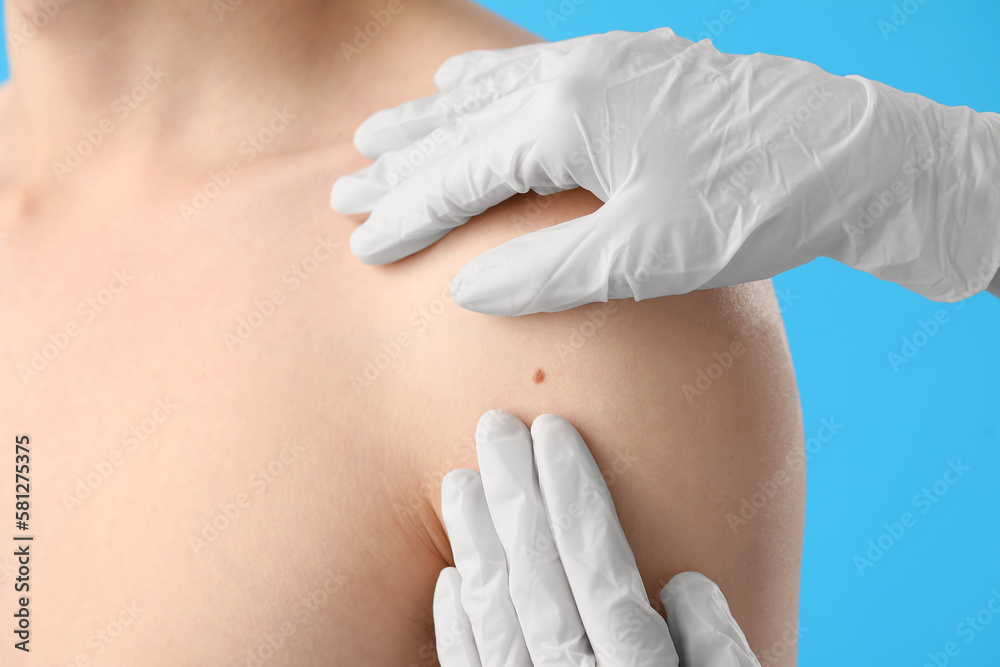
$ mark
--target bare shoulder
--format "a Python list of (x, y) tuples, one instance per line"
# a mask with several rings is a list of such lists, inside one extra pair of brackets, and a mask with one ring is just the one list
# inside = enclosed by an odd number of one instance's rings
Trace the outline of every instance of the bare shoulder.
[[(441, 301), (426, 330), (411, 344), (402, 389), (433, 387), (432, 394), (400, 398), (396, 414), (404, 423), (429, 425), (415, 444), (422, 448), (420, 482), (440, 522), (439, 480), (451, 468), (476, 466), (473, 436), (478, 418), (485, 410), (502, 407), (528, 422), (547, 411), (566, 417), (580, 429), (605, 475), (652, 600), (671, 575), (690, 569), (701, 571), (720, 583), (755, 650), (772, 645), (796, 620), (805, 481), (800, 460), (802, 429), (795, 380), (778, 305), (769, 281), (644, 301), (622, 300), (593, 304), (561, 313), (505, 318), (473, 314), (447, 302), (447, 281), (476, 254), (516, 236), (591, 212), (601, 203), (587, 192), (574, 191), (548, 197), (520, 196), (490, 210), (425, 251), (395, 265), (380, 268), (411, 285), (414, 313)], [(739, 523), (741, 501), (775, 478), (782, 482), (752, 521)], [(770, 664), (794, 664), (794, 651), (788, 651)], [(435, 541), (447, 545), (442, 528)], [(451, 554), (445, 545), (441, 555), (446, 562)]]
[[(553, 343), (560, 359), (571, 365), (570, 359), (596, 356), (597, 342), (628, 338), (648, 346), (648, 350), (696, 361), (698, 352), (706, 352), (710, 358), (717, 347), (737, 343), (739, 356), (754, 351), (783, 352), (788, 362), (781, 315), (769, 280), (756, 283), (637, 302), (630, 299), (594, 304), (562, 313), (544, 314), (515, 318), (494, 317), (475, 314), (456, 308), (457, 316), (463, 319), (463, 328), (480, 327), (506, 333), (517, 331), (530, 332), (532, 337)], [(548, 196), (529, 194), (516, 196), (482, 214), (424, 251), (395, 264), (377, 269), (384, 272), (425, 276), (436, 285), (442, 280), (449, 280), (470, 260), (480, 253), (519, 236), (591, 213), (601, 205), (600, 200), (584, 190), (578, 189)], [(572, 342), (561, 338), (568, 325), (606, 319), (608, 323), (587, 336), (586, 352), (577, 335)]]

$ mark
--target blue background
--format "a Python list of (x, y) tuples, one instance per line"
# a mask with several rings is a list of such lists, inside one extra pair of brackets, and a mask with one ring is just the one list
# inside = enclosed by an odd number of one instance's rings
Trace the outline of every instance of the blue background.
[[(799, 656), (804, 667), (856, 665), (933, 665), (929, 657), (954, 642), (958, 651), (946, 664), (965, 666), (1000, 665), (1000, 615), (982, 614), (978, 631), (958, 625), (984, 608), (1000, 585), (1000, 300), (983, 294), (960, 304), (938, 304), (830, 261), (820, 260), (774, 279), (776, 288), (786, 295), (785, 320), (800, 386), (807, 439), (817, 436), (824, 417), (844, 426), (809, 457), (807, 517), (803, 566)], [(667, 25), (689, 40), (710, 36), (721, 50), (737, 53), (766, 52), (809, 60), (836, 74), (857, 73), (950, 105), (966, 105), (981, 111), (1000, 111), (1000, 3), (968, 0), (793, 2), (786, 0), (716, 0), (643, 2), (622, 0), (484, 0), (489, 8), (551, 40), (616, 29), (642, 31)], [(894, 369), (888, 360), (941, 308), (950, 318), (924, 344), (909, 362)], [(945, 492), (932, 504), (916, 505), (913, 497), (943, 478), (951, 460), (969, 468), (954, 485), (938, 484)], [(861, 574), (856, 563), (880, 537), (889, 548)], [(898, 30), (882, 33), (878, 21), (890, 22), (894, 6), (914, 10)], [(886, 533), (885, 525), (897, 522), (905, 511), (916, 519), (897, 540)], [(6, 57), (0, 57), (0, 78), (7, 78)]]

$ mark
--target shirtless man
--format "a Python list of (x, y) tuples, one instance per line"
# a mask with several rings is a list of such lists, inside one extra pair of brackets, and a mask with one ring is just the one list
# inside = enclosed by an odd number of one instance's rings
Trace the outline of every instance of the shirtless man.
[[(357, 223), (329, 210), (329, 184), (366, 163), (350, 143), (354, 128), (373, 111), (433, 92), (432, 72), (448, 56), (475, 48), (504, 48), (537, 39), (472, 4), (450, 0), (139, 3), (135, 0), (47, 2), (8, 0), (5, 7), (12, 78), (0, 93), (0, 355), (0, 429), (13, 467), (15, 436), (30, 435), (30, 654), (17, 649), (11, 632), (0, 649), (3, 665), (434, 665), (431, 600), (438, 572), (453, 561), (440, 514), (440, 480), (452, 468), (475, 467), (476, 420), (488, 409), (502, 407), (527, 422), (550, 411), (577, 425), (603, 470), (651, 600), (675, 572), (698, 570), (718, 583), (762, 664), (793, 665), (804, 496), (801, 423), (794, 377), (774, 292), (766, 282), (642, 302), (622, 301), (509, 320), (467, 312), (450, 302), (449, 279), (474, 255), (520, 234), (587, 213), (600, 203), (584, 192), (513, 199), (412, 258), (384, 267), (365, 266), (349, 253), (348, 238)], [(0, 560), (0, 607), (9, 627), (16, 608), (14, 544), (9, 535)], [(773, 480), (782, 480), (754, 517), (740, 519), (741, 503)], [(13, 509), (15, 487), (10, 473), (0, 476), (0, 498)]]

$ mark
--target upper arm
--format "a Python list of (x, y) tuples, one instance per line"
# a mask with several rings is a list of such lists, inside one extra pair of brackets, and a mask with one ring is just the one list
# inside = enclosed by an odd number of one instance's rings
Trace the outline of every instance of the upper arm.
[[(561, 313), (508, 318), (480, 315), (449, 304), (417, 342), (407, 386), (421, 386), (421, 393), (405, 402), (409, 422), (426, 424), (421, 465), (428, 479), (437, 480), (451, 468), (476, 466), (471, 441), (479, 415), (491, 408), (507, 409), (528, 423), (546, 411), (568, 418), (580, 431), (603, 471), (651, 599), (658, 608), (658, 591), (673, 574), (697, 569), (720, 585), (754, 649), (760, 653), (787, 637), (796, 620), (804, 499), (804, 471), (801, 465), (802, 431), (795, 381), (779, 311), (769, 281), (640, 302), (625, 300), (594, 304)], [(587, 193), (576, 191), (551, 198), (519, 197), (496, 208), (420, 254), (383, 270), (424, 275), (415, 282), (414, 311), (442, 293), (442, 287), (473, 255), (517, 235), (592, 211), (599, 202)], [(440, 519), (439, 484), (433, 484), (429, 499)], [(532, 216), (523, 215), (529, 202), (541, 203)], [(743, 499), (756, 506), (753, 515), (741, 510)], [(773, 652), (770, 664), (793, 664)], [(779, 653), (794, 662), (794, 645)], [(545, 380), (535, 382), (539, 368)], [(761, 488), (775, 490), (761, 497)]]

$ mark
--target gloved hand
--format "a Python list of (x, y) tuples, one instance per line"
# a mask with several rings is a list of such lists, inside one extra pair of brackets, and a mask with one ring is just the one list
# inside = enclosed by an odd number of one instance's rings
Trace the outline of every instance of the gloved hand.
[(837, 77), (808, 62), (762, 54), (731, 55), (718, 52), (708, 40), (692, 44), (665, 28), (645, 33), (615, 32), (494, 52), (475, 51), (446, 60), (434, 78), (441, 93), (372, 115), (355, 133), (356, 147), (376, 163), (335, 183), (332, 205), (343, 213), (372, 213), (353, 234), (350, 247), (365, 263), (389, 263), (425, 247), (470, 218), (516, 193), (532, 189), (542, 194), (583, 186), (606, 203), (595, 213), (512, 240), (473, 259), (452, 281), (454, 300), (473, 311), (509, 315), (561, 310), (589, 302), (628, 297), (642, 299), (768, 278), (820, 256), (827, 256), (936, 300), (955, 301), (984, 289), (1000, 265), (1000, 115), (947, 106), (857, 76)]
[(495, 410), (482, 416), (477, 429), (477, 452), (481, 475), (471, 470), (454, 470), (443, 479), (442, 511), (457, 567), (441, 571), (433, 599), (438, 658), (442, 667), (594, 666), (663, 667), (682, 665), (686, 667), (759, 667), (721, 592), (710, 580), (694, 572), (678, 574), (665, 586), (660, 596), (669, 617), (667, 623), (650, 607), (629, 546), (622, 531), (604, 479), (584, 441), (569, 422), (551, 414), (536, 418), (530, 432), (515, 416)]

